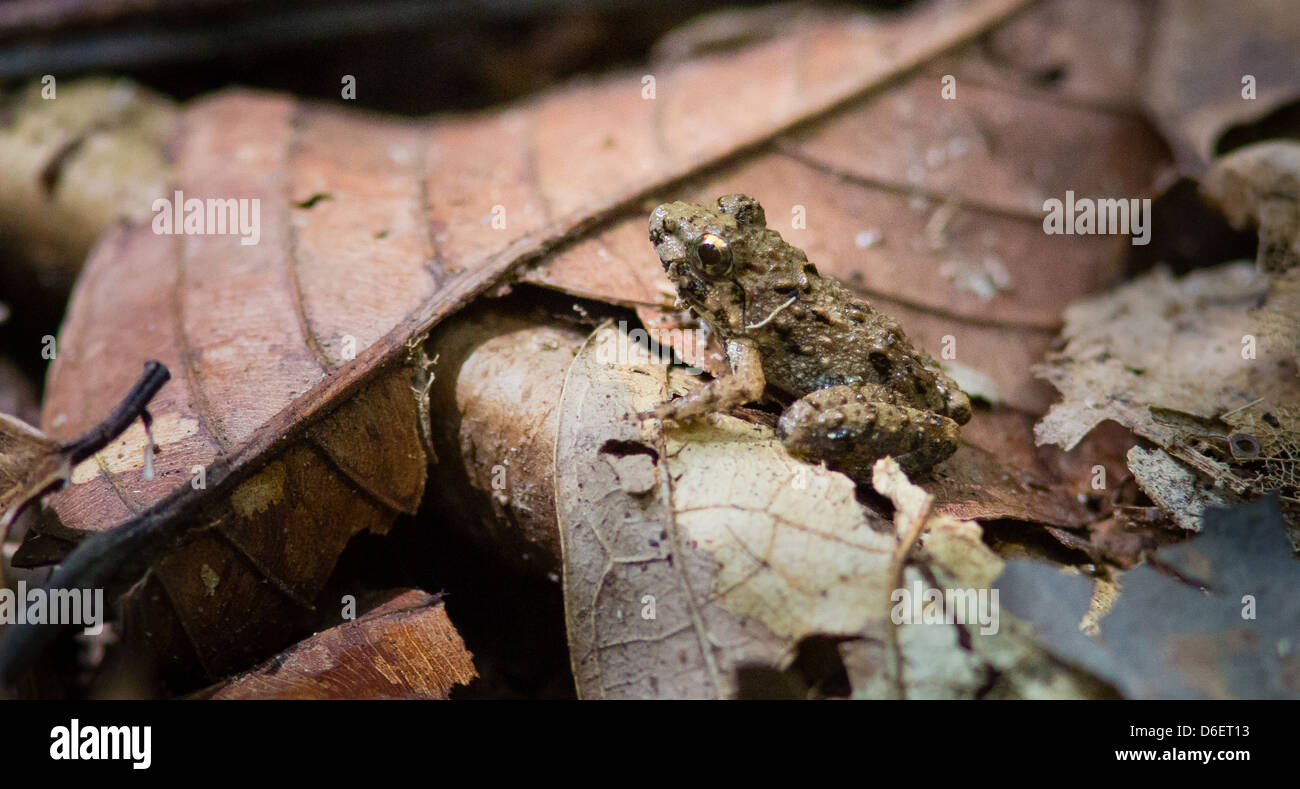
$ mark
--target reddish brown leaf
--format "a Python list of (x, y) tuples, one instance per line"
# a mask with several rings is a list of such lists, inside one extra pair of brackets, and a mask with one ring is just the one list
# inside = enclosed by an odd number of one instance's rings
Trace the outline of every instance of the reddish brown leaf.
[[(1006, 404), (1037, 414), (1046, 409), (1054, 395), (1027, 371), (1045, 353), (1067, 304), (1118, 280), (1129, 241), (1112, 237), (1048, 235), (1043, 232), (1043, 201), (1073, 191), (1080, 195), (1140, 195), (1154, 192), (1165, 160), (1162, 142), (1134, 115), (1080, 104), (1067, 92), (1028, 92), (980, 81), (983, 45), (973, 45), (945, 61), (957, 78), (957, 100), (940, 98), (942, 70), (928, 63), (919, 74), (883, 92), (862, 96), (675, 193), (673, 198), (699, 202), (740, 191), (763, 203), (771, 225), (827, 273), (839, 277), (903, 323), (912, 338), (934, 351), (948, 334), (957, 338), (957, 361), (991, 376)], [(644, 216), (633, 216), (564, 251), (527, 275), (532, 281), (580, 295), (636, 306), (649, 319), (658, 308), (663, 322), (675, 295), (645, 237)], [(1081, 42), (1095, 38), (1097, 25), (1115, 24), (1119, 49), (1138, 47), (1129, 12), (1108, 3), (1099, 19), (1063, 13), (1065, 26), (1051, 32), (1062, 53), (1073, 53), (1067, 72), (1085, 57)], [(1128, 80), (1136, 79), (1136, 58), (1118, 58), (1132, 67)], [(791, 220), (806, 215), (806, 230)], [(1029, 24), (1021, 17), (1010, 26)]]
[(202, 696), (212, 699), (445, 699), (455, 686), (466, 684), (478, 676), (469, 653), (438, 598), (416, 589), (396, 595), (354, 621), (346, 622), (302, 641), (258, 667), (203, 692)]

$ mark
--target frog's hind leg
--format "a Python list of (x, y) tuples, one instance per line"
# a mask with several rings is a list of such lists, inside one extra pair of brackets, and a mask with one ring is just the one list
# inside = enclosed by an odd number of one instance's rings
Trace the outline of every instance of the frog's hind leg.
[(855, 386), (843, 385), (814, 391), (791, 404), (782, 415), (777, 425), (777, 435), (792, 455), (811, 462), (823, 461), (831, 468), (842, 471), (859, 482), (869, 482), (874, 461), (886, 455), (892, 456), (909, 476), (922, 476), (957, 450), (960, 427), (952, 418), (901, 404), (891, 391), (872, 383)]

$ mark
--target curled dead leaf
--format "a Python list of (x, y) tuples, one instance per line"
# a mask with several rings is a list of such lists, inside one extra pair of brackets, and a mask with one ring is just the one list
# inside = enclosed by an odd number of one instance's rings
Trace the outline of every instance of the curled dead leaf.
[(1156, 4), (1152, 24), (1148, 73), (1142, 85), (1143, 99), (1176, 151), (1181, 169), (1191, 174), (1201, 175), (1212, 164), (1221, 137), (1233, 126), (1259, 120), (1287, 104), (1300, 99), (1300, 86), (1294, 77), (1300, 72), (1300, 31), (1294, 21), (1294, 6), (1286, 0), (1253, 0), (1229, 5), (1208, 0), (1164, 0)]

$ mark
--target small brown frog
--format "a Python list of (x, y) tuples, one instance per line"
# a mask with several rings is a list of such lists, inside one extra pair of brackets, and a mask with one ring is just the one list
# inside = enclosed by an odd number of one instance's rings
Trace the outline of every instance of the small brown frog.
[(928, 356), (912, 347), (895, 319), (874, 310), (833, 278), (821, 276), (802, 250), (785, 243), (778, 233), (766, 227), (764, 210), (755, 199), (735, 193), (717, 199), (716, 208), (673, 201), (656, 208), (649, 219), (649, 237), (682, 301), (716, 332), (724, 344), (732, 372), (654, 409), (653, 416), (682, 421), (756, 401), (768, 392), (786, 407), (778, 422), (777, 435), (792, 455), (840, 470), (860, 481), (868, 481), (875, 460), (890, 454), (909, 475), (922, 475), (956, 451), (960, 426), (971, 418), (969, 397)]

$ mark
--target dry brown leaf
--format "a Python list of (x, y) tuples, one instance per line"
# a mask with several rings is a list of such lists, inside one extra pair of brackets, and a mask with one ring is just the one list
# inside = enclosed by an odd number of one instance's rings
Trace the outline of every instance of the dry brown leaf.
[[(308, 633), (322, 614), (316, 608), (327, 603), (318, 599), (341, 552), (352, 536), (364, 530), (385, 533), (398, 512), (415, 513), (423, 494), (426, 460), (408, 371), (401, 367), (374, 381), (322, 421), (311, 426), (302, 440), (273, 455), (271, 461), (235, 487), (227, 497), (215, 497), (201, 516), (210, 528), (194, 530), (179, 547), (158, 561), (125, 603), (129, 636), (142, 640), (163, 665), (164, 673), (178, 688), (232, 672), (277, 649), (287, 635)], [(166, 460), (169, 447), (160, 441), (160, 475), (169, 473), (190, 481), (184, 458)], [(83, 484), (94, 485), (105, 478), (101, 475)], [(120, 474), (139, 473), (128, 466)], [(104, 493), (117, 496), (116, 487)]]
[[(72, 441), (55, 441), (39, 430), (12, 416), (0, 413), (0, 530), (6, 529), (21, 509), (42, 495), (62, 485), (70, 479), (72, 467), (106, 446), (139, 420), (141, 432), (147, 435), (151, 418), (146, 408), (156, 393), (170, 378), (170, 372), (157, 361), (146, 361), (144, 372), (116, 407), (103, 413), (99, 422)], [(142, 443), (139, 461), (148, 476), (153, 473), (152, 460), (154, 446), (151, 440)]]
[(454, 686), (466, 684), (477, 677), (472, 658), (438, 598), (421, 591), (408, 589), (355, 619), (314, 635), (271, 659), (265, 664), (198, 694), (211, 699), (446, 699)]
[(439, 326), (427, 341), (428, 355), (437, 360), (430, 398), (431, 413), (439, 415), (432, 428), (439, 463), (428, 488), (446, 510), (457, 514), (450, 522), (471, 525), (470, 537), (488, 542), (492, 551), (535, 573), (558, 576), (562, 566), (554, 487), (554, 450), (563, 378), (588, 333), (563, 326), (539, 309), (519, 309), (518, 299), (505, 303), (488, 302), (463, 311)]
[[(410, 123), (304, 104), (276, 95), (231, 91), (191, 103), (180, 115), (171, 186), (190, 197), (259, 199), (262, 214), (259, 244), (245, 246), (235, 235), (167, 236), (143, 224), (110, 232), (97, 247), (74, 294), (49, 382), (43, 424), (56, 438), (77, 431), (125, 371), (107, 359), (159, 358), (176, 370), (176, 382), (157, 405), (162, 471), (153, 482), (112, 452), (74, 473), (74, 484), (53, 501), (67, 535), (108, 530), (151, 508), (158, 535), (189, 531), (186, 547), (163, 558), (132, 598), (131, 618), (175, 676), (188, 680), (227, 673), (280, 646), (310, 608), (343, 543), (362, 528), (379, 531), (418, 502), (425, 472), (417, 397), (410, 392), (409, 346), (440, 320), (520, 267), (625, 216), (640, 217), (644, 197), (816, 116), (979, 31), (1024, 3), (1020, 0), (933, 1), (904, 16), (869, 24), (814, 26), (728, 54), (667, 67), (656, 73), (656, 99), (646, 101), (640, 74), (577, 83), (498, 112)], [(353, 439), (358, 424), (380, 435), (360, 444)], [(206, 488), (194, 486), (201, 468)]]
[(1012, 92), (1055, 96), (1068, 103), (1127, 109), (1138, 107), (1140, 82), (1133, 77), (1141, 68), (1143, 44), (1151, 23), (1152, 7), (1146, 3), (1135, 3), (1130, 0), (1090, 0), (1087, 4), (1062, 0), (1047, 0), (1037, 3), (988, 32), (975, 46), (967, 47), (935, 62), (934, 73), (962, 73), (982, 85), (1004, 86)]
[[(910, 338), (934, 352), (948, 335), (956, 338), (956, 361), (993, 379), (1001, 399), (1015, 408), (1039, 414), (1051, 404), (1051, 392), (1028, 372), (1048, 348), (1066, 305), (1119, 279), (1128, 242), (1110, 237), (1048, 235), (1043, 232), (1043, 201), (1071, 190), (1080, 195), (1146, 195), (1157, 189), (1166, 160), (1162, 143), (1139, 118), (1124, 110), (1137, 74), (1141, 32), (1128, 8), (1108, 1), (1095, 13), (1067, 12), (1068, 3), (1048, 2), (1006, 21), (989, 34), (1020, 42), (1050, 26), (1051, 45), (1074, 59), (1056, 64), (1068, 73), (1096, 73), (1096, 51), (1081, 44), (1105, 35), (1114, 59), (1102, 69), (1130, 67), (1122, 80), (1112, 75), (1086, 79), (1088, 104), (1079, 103), (1073, 81), (1059, 90), (1022, 91), (1011, 78), (987, 80), (989, 56), (984, 38), (937, 61), (927, 61), (894, 84), (858, 96), (716, 170), (685, 182), (671, 199), (710, 203), (718, 195), (740, 192), (755, 197), (786, 241), (803, 249), (821, 272), (835, 276), (903, 323)], [(647, 324), (683, 328), (672, 307), (675, 294), (645, 237), (645, 216), (630, 216), (559, 254), (527, 274), (526, 279), (570, 293), (635, 307)], [(673, 345), (688, 362), (715, 371), (718, 366), (679, 342)], [(956, 77), (956, 100), (942, 99), (943, 76)]]

